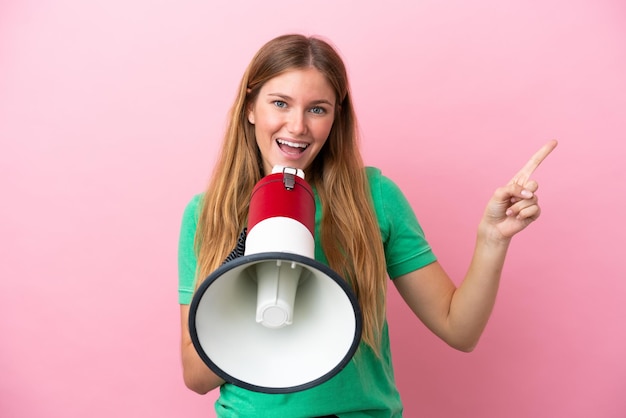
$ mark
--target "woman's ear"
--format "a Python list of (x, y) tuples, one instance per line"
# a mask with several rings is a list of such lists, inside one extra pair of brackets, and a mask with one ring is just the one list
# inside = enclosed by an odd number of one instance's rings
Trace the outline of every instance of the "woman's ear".
[(246, 109), (247, 114), (247, 118), (250, 124), (251, 123), (253, 126), (255, 123), (254, 112), (252, 104), (249, 104)]
[(247, 87), (246, 91), (247, 101), (248, 102), (246, 106), (247, 118), (249, 122), (250, 123), (254, 125), (254, 101), (250, 100), (250, 96), (252, 89)]

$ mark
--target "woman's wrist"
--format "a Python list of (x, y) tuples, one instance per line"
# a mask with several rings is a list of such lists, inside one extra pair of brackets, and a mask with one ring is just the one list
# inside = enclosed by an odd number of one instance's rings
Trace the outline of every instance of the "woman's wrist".
[(501, 248), (507, 250), (512, 238), (503, 235), (496, 226), (484, 220), (479, 224), (477, 235), (477, 245), (481, 244), (487, 246), (491, 248)]

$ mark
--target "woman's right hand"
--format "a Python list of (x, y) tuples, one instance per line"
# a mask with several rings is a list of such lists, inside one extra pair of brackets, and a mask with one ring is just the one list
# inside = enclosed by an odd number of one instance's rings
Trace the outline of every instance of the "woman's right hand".
[(189, 305), (184, 305), (180, 304), (181, 330), (181, 351), (183, 370), (183, 377), (186, 386), (193, 391), (200, 394), (205, 394), (217, 387), (221, 386), (225, 381), (218, 376), (203, 362), (192, 343), (188, 325), (189, 317)]

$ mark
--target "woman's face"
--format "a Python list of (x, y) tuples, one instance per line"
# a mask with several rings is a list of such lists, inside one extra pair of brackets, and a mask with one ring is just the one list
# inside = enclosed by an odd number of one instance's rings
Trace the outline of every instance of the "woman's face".
[(326, 142), (333, 124), (335, 112), (335, 92), (323, 74), (313, 67), (288, 71), (267, 81), (262, 87), (257, 97), (248, 110), (248, 121), (255, 126), (256, 141), (261, 153), (265, 175), (270, 174), (273, 167), (279, 165), (307, 170)]

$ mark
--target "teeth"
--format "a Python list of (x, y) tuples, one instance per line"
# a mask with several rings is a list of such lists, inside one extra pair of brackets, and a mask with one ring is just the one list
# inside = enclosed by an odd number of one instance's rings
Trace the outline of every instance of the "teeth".
[(300, 148), (304, 149), (308, 147), (308, 144), (296, 143), (285, 140), (279, 139), (277, 139), (277, 141), (280, 145), (281, 144), (296, 148)]

